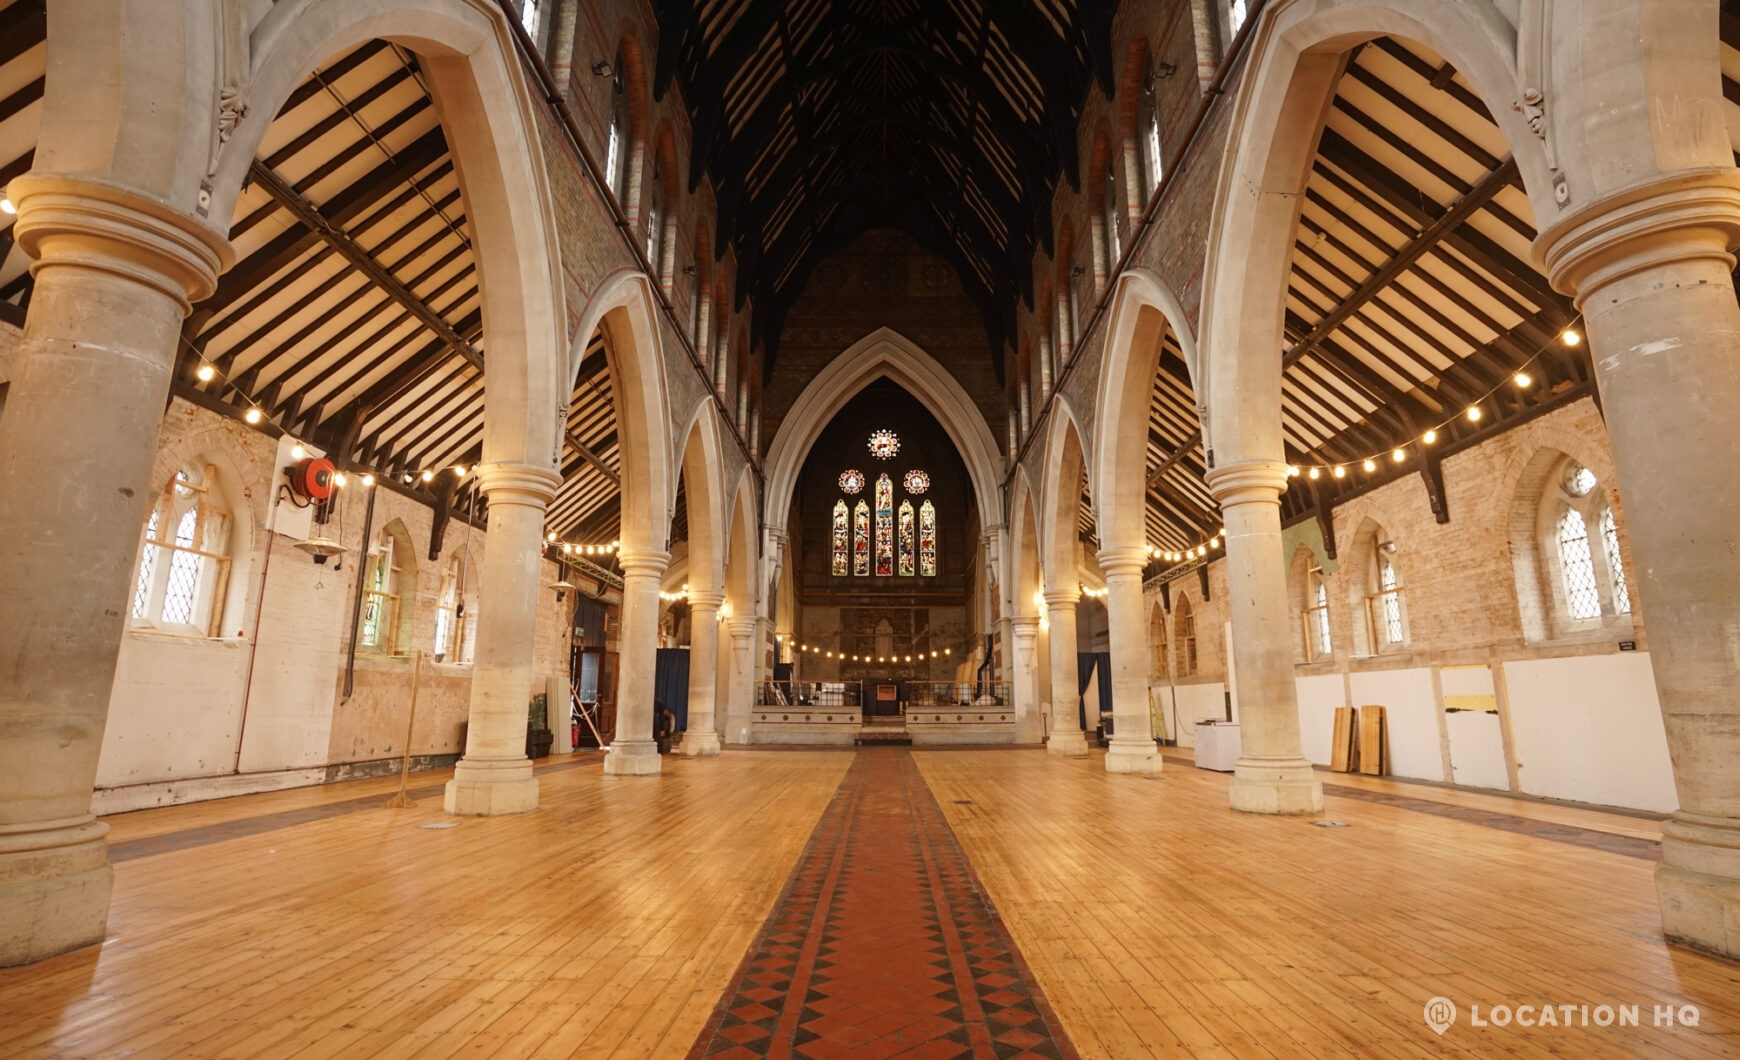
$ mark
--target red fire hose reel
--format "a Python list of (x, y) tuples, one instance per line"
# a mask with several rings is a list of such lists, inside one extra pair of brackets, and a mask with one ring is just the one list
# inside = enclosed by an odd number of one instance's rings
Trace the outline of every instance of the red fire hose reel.
[(316, 502), (328, 501), (334, 494), (336, 468), (330, 460), (324, 457), (309, 457), (290, 467), (287, 472), (291, 488), (297, 496)]

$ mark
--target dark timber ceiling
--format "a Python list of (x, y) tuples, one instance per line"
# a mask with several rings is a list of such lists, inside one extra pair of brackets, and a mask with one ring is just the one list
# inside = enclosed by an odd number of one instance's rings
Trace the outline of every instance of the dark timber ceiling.
[(709, 174), (718, 194), (720, 252), (735, 246), (739, 265), (737, 298), (754, 298), (756, 338), (765, 344), (771, 370), (784, 314), (801, 291), (809, 266), (868, 227), (895, 226), (950, 260), (985, 317), (993, 355), (1013, 331), (1017, 299), (1031, 300), (1032, 260), (1036, 249), (1051, 250), (1050, 201), (1060, 176), (1077, 183), (1076, 138), (1081, 106), (1092, 81), (1112, 92), (1110, 28), (1115, 2), (1041, 0), (660, 0), (661, 43), (654, 83), (659, 97), (679, 78), (694, 121), (690, 188)]

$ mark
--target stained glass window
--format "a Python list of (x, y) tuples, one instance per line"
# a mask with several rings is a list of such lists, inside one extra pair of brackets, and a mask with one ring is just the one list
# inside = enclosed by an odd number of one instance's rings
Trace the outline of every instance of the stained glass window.
[(1575, 508), (1566, 507), (1559, 520), (1557, 539), (1559, 558), (1572, 620), (1586, 620), (1600, 617), (1600, 601), (1585, 520)]
[(849, 523), (848, 509), (844, 500), (839, 500), (833, 508), (832, 544), (832, 575), (837, 576), (846, 576), (850, 571), (848, 555)]
[(870, 572), (870, 516), (867, 503), (860, 499), (855, 506), (854, 515), (853, 550), (853, 573), (857, 576), (868, 576)]
[(854, 495), (862, 491), (865, 485), (865, 478), (862, 472), (856, 469), (848, 469), (839, 476), (839, 488), (848, 495)]
[(886, 429), (880, 429), (869, 435), (869, 452), (876, 458), (882, 460), (890, 459), (898, 453), (900, 445), (898, 437), (894, 432)]
[(919, 575), (925, 577), (934, 577), (936, 573), (936, 516), (933, 504), (928, 499), (921, 504), (919, 511)]
[(914, 495), (922, 495), (929, 489), (931, 482), (927, 473), (922, 470), (914, 469), (905, 473), (903, 484), (907, 492)]
[(885, 473), (878, 476), (875, 486), (875, 550), (876, 566), (875, 571), (878, 576), (891, 576), (894, 570), (893, 515), (893, 488), (891, 478)]
[(1610, 507), (1603, 507), (1600, 521), (1606, 556), (1613, 585), (1614, 609), (1616, 614), (1628, 614), (1632, 610), (1614, 517)]
[(907, 577), (913, 576), (915, 572), (915, 558), (914, 509), (909, 499), (901, 502), (898, 512), (898, 567), (900, 576)]

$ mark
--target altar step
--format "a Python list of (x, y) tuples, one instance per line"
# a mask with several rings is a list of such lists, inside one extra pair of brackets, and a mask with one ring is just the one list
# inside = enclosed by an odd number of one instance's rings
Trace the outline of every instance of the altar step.
[(875, 726), (867, 725), (859, 730), (854, 742), (859, 746), (911, 746), (913, 742), (903, 726)]

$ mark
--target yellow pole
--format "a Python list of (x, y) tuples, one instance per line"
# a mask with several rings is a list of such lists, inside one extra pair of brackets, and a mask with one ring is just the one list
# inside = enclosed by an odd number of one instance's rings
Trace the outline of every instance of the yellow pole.
[(414, 800), (409, 797), (407, 793), (409, 766), (411, 747), (419, 685), (422, 654), (420, 648), (415, 654), (411, 699), (404, 750), (403, 750), (400, 786), (398, 793), (385, 804), (385, 808), (407, 808), (414, 805)]

